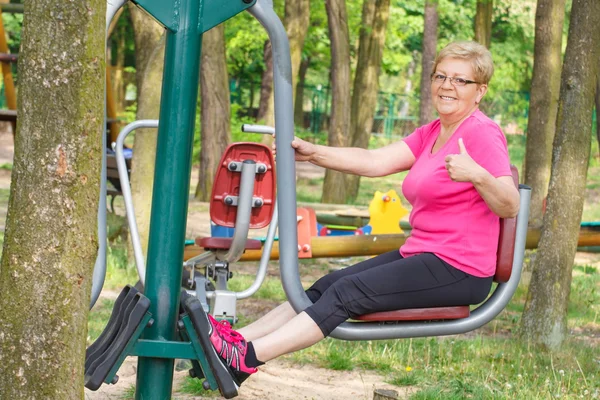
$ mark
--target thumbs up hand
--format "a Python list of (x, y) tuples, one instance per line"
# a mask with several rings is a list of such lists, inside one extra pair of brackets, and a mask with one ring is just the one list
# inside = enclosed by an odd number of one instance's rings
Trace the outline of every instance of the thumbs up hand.
[(451, 179), (457, 182), (473, 182), (481, 173), (483, 169), (469, 155), (465, 146), (462, 138), (459, 138), (458, 142), (460, 154), (450, 154), (445, 157), (445, 166)]

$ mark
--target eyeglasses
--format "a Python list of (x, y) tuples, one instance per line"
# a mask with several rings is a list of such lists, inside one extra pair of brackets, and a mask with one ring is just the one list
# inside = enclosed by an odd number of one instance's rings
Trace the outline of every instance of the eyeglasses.
[(479, 84), (479, 82), (474, 81), (458, 77), (449, 77), (442, 74), (434, 74), (431, 79), (434, 83), (442, 85), (447, 79), (451, 82), (450, 83), (456, 87), (460, 87), (464, 86), (468, 84)]

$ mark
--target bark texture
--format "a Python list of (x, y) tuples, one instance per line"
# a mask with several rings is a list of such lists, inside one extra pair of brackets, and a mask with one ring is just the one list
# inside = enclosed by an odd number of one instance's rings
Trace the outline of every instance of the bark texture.
[(209, 201), (219, 160), (229, 143), (231, 138), (230, 115), (230, 96), (226, 60), (225, 48), (224, 25), (220, 24), (204, 34), (201, 61), (201, 145), (199, 179), (195, 194), (196, 199), (203, 201)]
[(572, 276), (572, 271), (583, 205), (590, 149), (592, 114), (600, 53), (600, 3), (596, 0), (573, 0), (569, 34), (562, 74), (556, 133), (554, 140), (551, 175), (548, 193), (548, 202), (541, 235), (522, 321), (522, 334), (525, 339), (551, 349), (559, 348), (567, 333), (567, 312)]
[(274, 126), (273, 103), (273, 62), (272, 57), (271, 44), (269, 40), (266, 40), (264, 47), (264, 56), (265, 69), (262, 74), (259, 105), (257, 116), (257, 122), (270, 126)]
[[(386, 28), (389, 16), (390, 0), (374, 0), (363, 2), (362, 19), (360, 33), (358, 58), (354, 81), (351, 110), (351, 146), (356, 147), (367, 148), (373, 124), (373, 119), (376, 109), (377, 95), (379, 88), (379, 75), (385, 40)], [(347, 194), (347, 201), (352, 202), (356, 199), (360, 183), (360, 177), (348, 175), (346, 180)]]
[(19, 124), (15, 139), (15, 154), (4, 246), (0, 268), (0, 399), (83, 399), (83, 377), (91, 280), (98, 249), (97, 226), (104, 107), (105, 41), (105, 24), (106, 2), (98, 0), (61, 1), (57, 0), (31, 0), (25, 3), (21, 50), (19, 60), (20, 81), (18, 106)]
[[(159, 119), (165, 44), (164, 29), (136, 6), (131, 3), (129, 9), (133, 26), (136, 52), (137, 111), (136, 116), (137, 120), (148, 119)], [(135, 135), (131, 174), (131, 190), (143, 253), (146, 255), (148, 242), (155, 166), (157, 135), (157, 129), (138, 129)], [(131, 260), (133, 260), (133, 250), (128, 252)]]
[(543, 201), (547, 194), (552, 154), (552, 143), (555, 135), (557, 110), (560, 91), (560, 79), (562, 64), (561, 50), (562, 46), (562, 34), (565, 10), (565, 0), (538, 0), (536, 14), (533, 76), (532, 78), (529, 119), (527, 133), (525, 183), (532, 187), (532, 194), (529, 224), (535, 227), (541, 227), (543, 216)]
[(431, 96), (431, 76), (433, 72), (433, 66), (436, 54), (437, 40), (437, 27), (438, 23), (437, 0), (426, 0), (425, 4), (423, 41), (422, 62), (421, 87), (420, 96), (420, 108), (419, 125), (424, 125), (432, 121), (433, 115), (433, 106)]
[[(326, 0), (325, 4), (327, 12), (332, 62), (331, 70), (332, 86), (332, 97), (331, 116), (328, 137), (328, 145), (335, 147), (342, 147), (347, 146), (350, 127), (350, 116), (351, 96), (350, 91), (351, 83), (349, 35), (346, 5), (345, 0)], [(340, 172), (326, 169), (322, 197), (322, 203), (344, 203), (346, 199), (345, 186), (345, 175)]]
[(490, 48), (491, 42), (492, 22), (493, 12), (493, 0), (477, 0), (476, 12), (474, 28), (474, 35), (475, 41), (484, 45), (488, 48)]
[[(283, 22), (288, 36), (290, 46), (292, 73), (292, 88), (295, 101), (296, 85), (302, 59), (302, 52), (306, 35), (310, 21), (310, 0), (285, 0), (284, 18)], [(273, 69), (273, 65), (270, 41), (265, 44), (264, 58), (266, 67), (262, 78), (260, 102), (257, 120), (274, 127)], [(263, 142), (268, 143), (272, 141), (269, 136), (263, 136)]]

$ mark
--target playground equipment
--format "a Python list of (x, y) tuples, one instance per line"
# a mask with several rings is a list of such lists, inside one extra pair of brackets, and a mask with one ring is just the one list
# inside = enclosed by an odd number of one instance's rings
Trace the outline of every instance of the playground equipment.
[[(174, 359), (192, 359), (193, 375), (206, 378), (203, 384), (206, 389), (219, 390), (224, 397), (231, 398), (237, 394), (237, 384), (228, 373), (208, 340), (209, 322), (200, 300), (181, 291), (183, 248), (188, 199), (201, 41), (202, 33), (246, 9), (266, 28), (273, 46), (276, 140), (278, 152), (277, 175), (277, 195), (281, 278), (286, 295), (297, 313), (311, 304), (301, 284), (298, 268), (298, 250), (294, 151), (290, 145), (293, 138), (292, 82), (289, 46), (283, 26), (273, 10), (272, 2), (268, 0), (179, 0), (175, 1), (135, 0), (135, 4), (148, 12), (167, 29), (164, 75), (157, 146), (162, 151), (157, 155), (147, 265), (136, 252), (139, 273), (144, 279), (144, 295), (128, 287), (120, 295), (106, 330), (86, 354), (86, 385), (94, 390), (103, 382), (114, 382), (119, 365), (127, 355), (138, 355), (136, 399), (168, 399), (171, 395)], [(420, 312), (418, 318), (423, 320), (390, 325), (377, 322), (345, 322), (332, 333), (332, 337), (348, 340), (367, 340), (456, 334), (469, 331), (487, 323), (505, 307), (517, 287), (522, 266), (528, 212), (529, 188), (521, 186), (521, 210), (517, 219), (504, 220), (506, 236), (501, 242), (500, 251), (511, 275), (501, 274), (497, 288), (488, 300), (467, 317), (456, 320), (430, 321), (430, 314)], [(225, 251), (225, 258), (237, 258), (240, 247), (232, 241), (230, 248)], [(109, 4), (108, 21), (125, 1)], [(98, 277), (95, 269), (93, 289), (102, 286), (103, 276)], [(453, 318), (447, 314), (440, 314), (435, 319)], [(242, 164), (256, 174), (256, 168)], [(124, 197), (127, 189), (122, 185)]]
[[(289, 72), (289, 48), (282, 25), (268, 0), (237, 0), (226, 2), (210, 0), (184, 0), (169, 2), (154, 0), (135, 0), (135, 4), (146, 11), (167, 29), (165, 63), (157, 146), (162, 150), (157, 158), (148, 249), (148, 264), (138, 263), (139, 273), (144, 278), (145, 294), (137, 293), (133, 297), (143, 299), (143, 306), (136, 309), (145, 316), (132, 322), (131, 312), (139, 302), (124, 296), (115, 309), (102, 344), (95, 347), (96, 351), (88, 353), (86, 379), (92, 389), (95, 382), (113, 382), (119, 363), (128, 355), (137, 355), (139, 359), (136, 398), (153, 399), (168, 399), (171, 395), (174, 358), (192, 358), (197, 376), (204, 376), (206, 389), (219, 390), (227, 399), (236, 395), (236, 385), (206, 341), (208, 322), (198, 299), (185, 297), (180, 303), (180, 286), (182, 274), (183, 249), (191, 167), (191, 155), (196, 107), (201, 40), (203, 32), (247, 9), (265, 26), (280, 57), (274, 57), (275, 89), (276, 103), (281, 97), (291, 96), (291, 78)], [(101, 289), (105, 272), (105, 262), (101, 250), (94, 272), (92, 305)], [(278, 132), (289, 142), (293, 131), (292, 118), (287, 121), (276, 111)], [(107, 25), (125, 0), (108, 3)], [(292, 148), (279, 154), (285, 159), (280, 164), (293, 163)], [(101, 216), (106, 209), (106, 195), (99, 206), (99, 226), (106, 226)], [(105, 159), (102, 180), (106, 180)], [(106, 237), (105, 232), (99, 234), (100, 238)]]
[[(234, 143), (228, 147), (221, 159), (211, 196), (210, 210), (211, 220), (220, 226), (235, 228), (232, 238), (209, 237), (196, 239), (196, 243), (207, 251), (200, 255), (187, 260), (184, 266), (188, 271), (188, 288), (196, 288), (196, 296), (202, 304), (204, 311), (209, 312), (217, 319), (229, 319), (233, 325), (236, 321), (236, 300), (252, 296), (259, 288), (265, 277), (270, 253), (269, 249), (273, 242), (277, 224), (277, 216), (272, 220), (276, 205), (275, 200), (275, 184), (274, 161), (271, 149), (267, 146), (255, 143)], [(260, 265), (254, 283), (247, 290), (236, 292), (228, 290), (227, 281), (233, 276), (228, 265), (238, 260), (245, 250), (263, 248), (260, 240), (247, 239), (249, 228), (258, 229), (270, 224), (269, 231)], [(210, 278), (214, 279), (215, 287), (212, 291), (211, 285)], [(248, 125), (242, 129), (247, 132), (252, 130)], [(197, 269), (203, 270), (203, 274), (196, 274)], [(210, 298), (210, 308), (206, 300)]]
[[(318, 231), (320, 236), (335, 236), (358, 235), (387, 234), (401, 234), (403, 231), (400, 226), (400, 220), (410, 212), (402, 206), (400, 198), (395, 190), (390, 190), (385, 193), (378, 191), (375, 192), (373, 198), (369, 204), (368, 213), (369, 220), (366, 225), (360, 223), (356, 226), (340, 224), (318, 224)], [(363, 221), (360, 217), (354, 221)], [(314, 218), (318, 218), (315, 213)]]

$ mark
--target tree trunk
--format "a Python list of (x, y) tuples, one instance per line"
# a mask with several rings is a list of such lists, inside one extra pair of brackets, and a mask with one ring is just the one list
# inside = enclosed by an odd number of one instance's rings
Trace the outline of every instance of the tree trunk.
[[(350, 86), (351, 82), (349, 34), (346, 4), (344, 0), (326, 0), (325, 4), (328, 20), (329, 34), (331, 46), (331, 65), (332, 105), (328, 139), (328, 145), (335, 147), (342, 147), (347, 146), (350, 127), (350, 111), (351, 101)], [(345, 177), (343, 173), (327, 169), (325, 175), (322, 196), (322, 203), (344, 203), (346, 199), (345, 188)]]
[(543, 217), (543, 202), (547, 193), (552, 153), (552, 144), (556, 127), (556, 119), (560, 88), (562, 34), (565, 11), (565, 0), (538, 0), (536, 15), (536, 28), (534, 52), (534, 63), (531, 89), (530, 108), (527, 134), (525, 179), (525, 183), (532, 187), (532, 194), (529, 224), (534, 227), (541, 228)]
[(554, 139), (552, 165), (546, 213), (543, 220), (543, 226), (522, 321), (522, 333), (524, 338), (550, 349), (556, 349), (562, 344), (567, 332), (567, 312), (573, 265), (580, 225), (590, 150), (592, 113), (600, 53), (600, 3), (596, 0), (574, 0), (572, 6), (569, 34), (562, 73), (556, 135)]
[(298, 76), (302, 59), (302, 51), (304, 47), (304, 43), (310, 21), (310, 0), (285, 0), (285, 10), (284, 23), (290, 44), (292, 75), (292, 86), (294, 93), (294, 100), (295, 98), (296, 83), (298, 80)]
[(474, 28), (474, 33), (475, 41), (484, 45), (488, 48), (490, 48), (491, 42), (492, 22), (493, 14), (493, 0), (477, 0), (476, 12)]
[(433, 66), (436, 54), (437, 40), (437, 27), (438, 23), (437, 4), (437, 0), (426, 0), (425, 4), (424, 21), (423, 46), (422, 59), (421, 89), (420, 94), (420, 109), (419, 124), (424, 125), (431, 122), (433, 114), (433, 108), (431, 96), (431, 76), (433, 72)]
[(411, 60), (408, 65), (406, 73), (406, 77), (404, 91), (405, 97), (403, 100), (403, 104), (400, 110), (399, 115), (401, 117), (408, 117), (410, 104), (409, 103), (409, 99), (412, 95), (412, 77), (415, 72), (418, 54), (418, 51), (413, 51)]
[[(159, 119), (164, 53), (165, 48), (164, 29), (136, 6), (131, 3), (129, 9), (134, 31), (136, 66), (137, 100), (137, 111), (136, 116), (137, 120), (148, 119)], [(146, 254), (149, 232), (155, 165), (157, 134), (157, 129), (138, 129), (135, 135), (131, 174), (131, 189), (140, 239), (144, 255)], [(129, 258), (133, 262), (133, 251), (129, 251)], [(129, 250), (133, 249), (129, 238)]]
[(297, 84), (296, 85), (295, 99), (294, 108), (294, 115), (295, 125), (300, 127), (304, 127), (304, 111), (303, 107), (304, 99), (304, 90), (306, 75), (311, 61), (310, 57), (306, 57), (308, 58), (303, 59), (300, 65)]
[(599, 154), (597, 155), (600, 159), (600, 66), (597, 80), (596, 91), (595, 99), (596, 113), (596, 134), (599, 145)]
[(195, 194), (196, 199), (203, 201), (209, 201), (219, 161), (230, 141), (231, 134), (230, 121), (230, 97), (225, 50), (224, 24), (220, 24), (204, 34), (201, 65), (201, 146), (199, 179)]
[(117, 113), (120, 114), (125, 110), (125, 90), (126, 90), (123, 73), (124, 72), (126, 45), (126, 30), (124, 25), (122, 25), (117, 27), (117, 36), (116, 38), (117, 44), (115, 65), (113, 69), (114, 73), (114, 78), (112, 79), (114, 87), (114, 92), (116, 95), (116, 101)]
[(15, 140), (15, 157), (2, 258), (0, 264), (0, 399), (83, 399), (83, 376), (92, 275), (98, 248), (96, 212), (98, 208), (104, 107), (105, 41), (106, 2), (98, 0), (61, 1), (57, 0), (31, 0), (25, 3), (19, 70), (29, 72), (20, 74), (18, 112), (20, 118)]
[[(356, 147), (367, 148), (372, 128), (374, 115), (376, 110), (377, 96), (379, 85), (378, 81), (385, 40), (385, 35), (389, 14), (390, 0), (376, 0), (363, 2), (362, 19), (360, 33), (358, 57), (353, 89), (351, 112), (351, 146)], [(347, 201), (352, 202), (356, 200), (360, 183), (360, 176), (348, 175), (346, 181), (347, 195)]]
[(259, 122), (269, 126), (274, 126), (273, 105), (273, 64), (271, 48), (271, 44), (269, 40), (266, 40), (264, 48), (264, 57), (265, 69), (262, 74), (259, 107), (256, 119)]
[[(309, 0), (285, 0), (284, 22), (290, 45), (292, 76), (292, 84), (293, 96), (295, 94), (297, 78), (300, 66), (305, 39), (310, 20), (310, 4)], [(273, 65), (270, 41), (265, 44), (264, 58), (266, 67), (262, 77), (261, 98), (257, 119), (267, 125), (274, 126), (273, 72)], [(263, 142), (269, 143), (273, 140), (268, 136), (263, 136)]]

